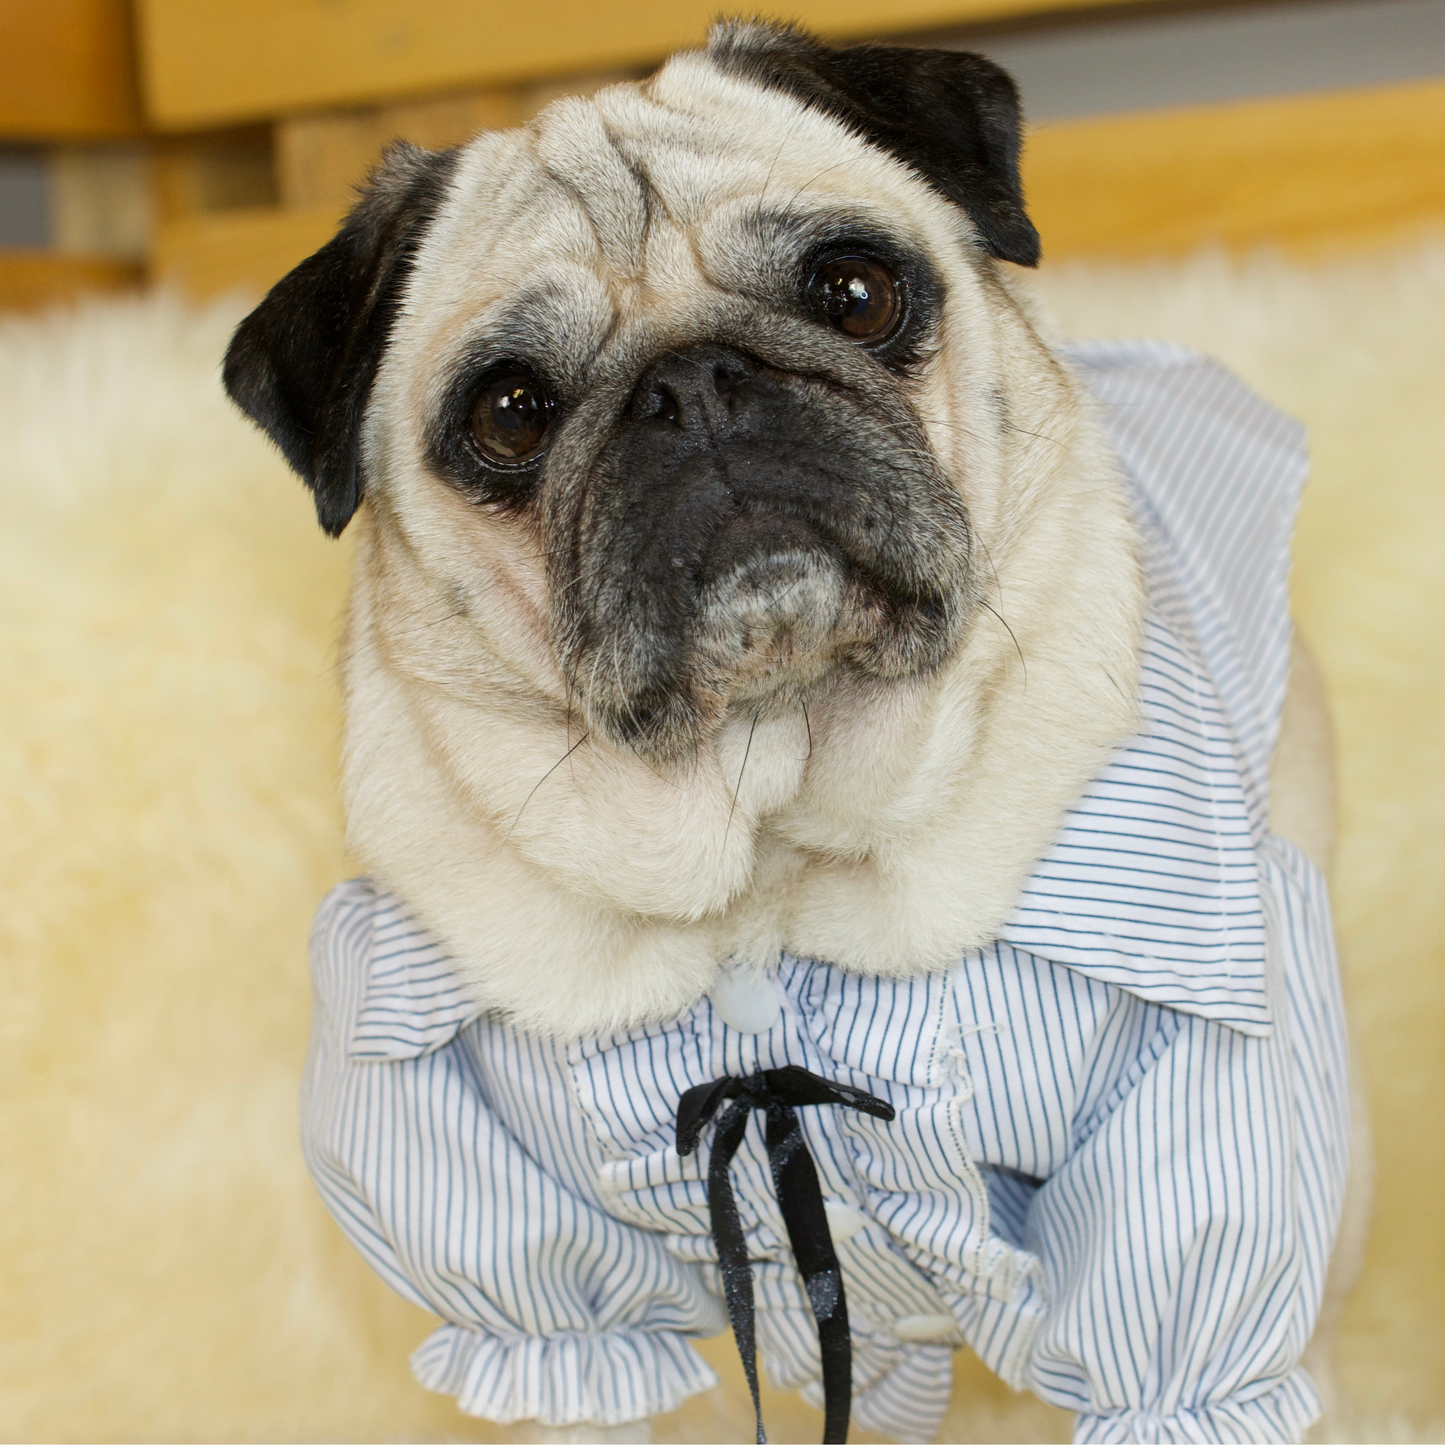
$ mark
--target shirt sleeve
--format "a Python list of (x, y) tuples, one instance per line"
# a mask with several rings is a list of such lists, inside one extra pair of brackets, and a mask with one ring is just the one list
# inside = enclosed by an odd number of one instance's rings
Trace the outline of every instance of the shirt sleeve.
[(1309, 465), (1303, 426), (1264, 400), (1217, 362), (1175, 344), (1155, 341), (1089, 341), (1067, 348), (1099, 406), (1098, 417), (1130, 478), (1149, 521), (1164, 534), (1200, 646), (1262, 799), (1267, 799), (1268, 773), (1288, 681), (1291, 626), (1288, 601), (1290, 540)]
[(1293, 846), (1272, 838), (1261, 852), (1273, 1009), (1284, 1025), (1267, 1038), (1249, 1037), (1216, 1022), (1180, 1013), (1173, 1040), (1104, 1111), (1092, 1114), (1065, 1163), (1038, 1189), (1030, 1207), (1025, 1243), (1042, 1261), (1051, 1304), (1035, 1342), (1027, 1381), (1044, 1399), (1077, 1412), (1076, 1439), (1083, 1441), (1287, 1441), (1300, 1439), (1321, 1410), (1317, 1393), (1298, 1363), (1313, 1327), (1340, 1210), (1347, 1163), (1347, 1088), (1342, 1013), (1322, 879)]
[(532, 1159), (489, 1109), (456, 1043), (403, 1059), (356, 1059), (349, 1052), (370, 953), (369, 892), (352, 884), (324, 904), (313, 935), (314, 1016), (302, 1106), (303, 1147), (309, 1167), (329, 1211), (379, 1275), (397, 1292), (446, 1321), (413, 1355), (413, 1371), (425, 1387), (456, 1395), (461, 1410), (502, 1424), (532, 1418), (548, 1425), (619, 1424), (671, 1409), (717, 1380), (687, 1339), (717, 1331), (718, 1307), (691, 1268), (669, 1255), (653, 1235), (613, 1219), (567, 1191)]

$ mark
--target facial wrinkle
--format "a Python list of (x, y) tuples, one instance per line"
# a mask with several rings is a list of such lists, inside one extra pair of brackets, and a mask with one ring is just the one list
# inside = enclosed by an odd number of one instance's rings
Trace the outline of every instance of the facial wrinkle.
[(621, 277), (635, 278), (643, 266), (650, 214), (648, 181), (621, 153), (594, 106), (587, 101), (568, 99), (550, 105), (534, 122), (538, 155), (549, 176), (573, 198), (587, 217), (607, 264)]

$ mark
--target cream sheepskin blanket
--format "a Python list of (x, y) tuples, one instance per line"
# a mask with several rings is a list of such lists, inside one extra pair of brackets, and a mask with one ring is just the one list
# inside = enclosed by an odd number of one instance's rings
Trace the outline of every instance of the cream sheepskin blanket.
[[(309, 1008), (305, 944), (310, 914), (328, 886), (346, 874), (336, 787), (338, 724), (334, 653), (344, 602), (348, 548), (320, 536), (304, 489), (221, 397), (216, 366), (241, 301), (197, 311), (161, 295), (0, 324), (0, 948), (0, 1134), (5, 1192), (0, 1217), (0, 1437), (22, 1440), (496, 1439), (495, 1432), (411, 1383), (405, 1357), (433, 1323), (379, 1284), (325, 1216), (302, 1167), (294, 1116)], [(1326, 1429), (1343, 1438), (1439, 1438), (1445, 1416), (1445, 1126), (1445, 748), (1445, 246), (1305, 269), (1268, 259), (1046, 270), (1039, 287), (1072, 333), (1166, 336), (1210, 351), (1310, 427), (1317, 468), (1298, 531), (1295, 607), (1331, 687), (1339, 736), (1343, 809), (1336, 907), (1377, 1142), (1376, 1216), (1364, 1276), (1344, 1315), (1338, 1358), (1346, 1402)], [(946, 1440), (1067, 1439), (1068, 1417), (1007, 1390), (963, 1357)], [(730, 1339), (704, 1347), (731, 1384), (656, 1425), (656, 1440), (746, 1439), (750, 1421)], [(819, 1418), (788, 1396), (766, 1403), (775, 1439), (818, 1439)]]

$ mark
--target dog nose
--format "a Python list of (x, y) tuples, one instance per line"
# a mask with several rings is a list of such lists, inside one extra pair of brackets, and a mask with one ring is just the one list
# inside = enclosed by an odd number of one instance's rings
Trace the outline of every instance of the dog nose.
[(757, 375), (757, 362), (730, 348), (701, 346), (678, 352), (668, 352), (658, 359), (643, 377), (632, 396), (632, 420), (672, 431), (713, 435), (730, 429)]

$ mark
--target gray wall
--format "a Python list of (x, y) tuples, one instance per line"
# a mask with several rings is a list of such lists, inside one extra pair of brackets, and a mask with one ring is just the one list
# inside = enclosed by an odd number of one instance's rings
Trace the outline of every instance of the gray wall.
[(1029, 118), (1040, 121), (1122, 111), (1378, 84), (1445, 75), (1445, 0), (1308, 0), (1304, 3), (1229, 5), (1206, 9), (1115, 10), (1106, 18), (1071, 17), (1013, 30), (1001, 26), (934, 34), (929, 40), (952, 47), (980, 50), (998, 60), (1020, 82)]
[(49, 238), (46, 159), (43, 151), (33, 148), (16, 148), (0, 147), (0, 247), (38, 247), (46, 245)]

